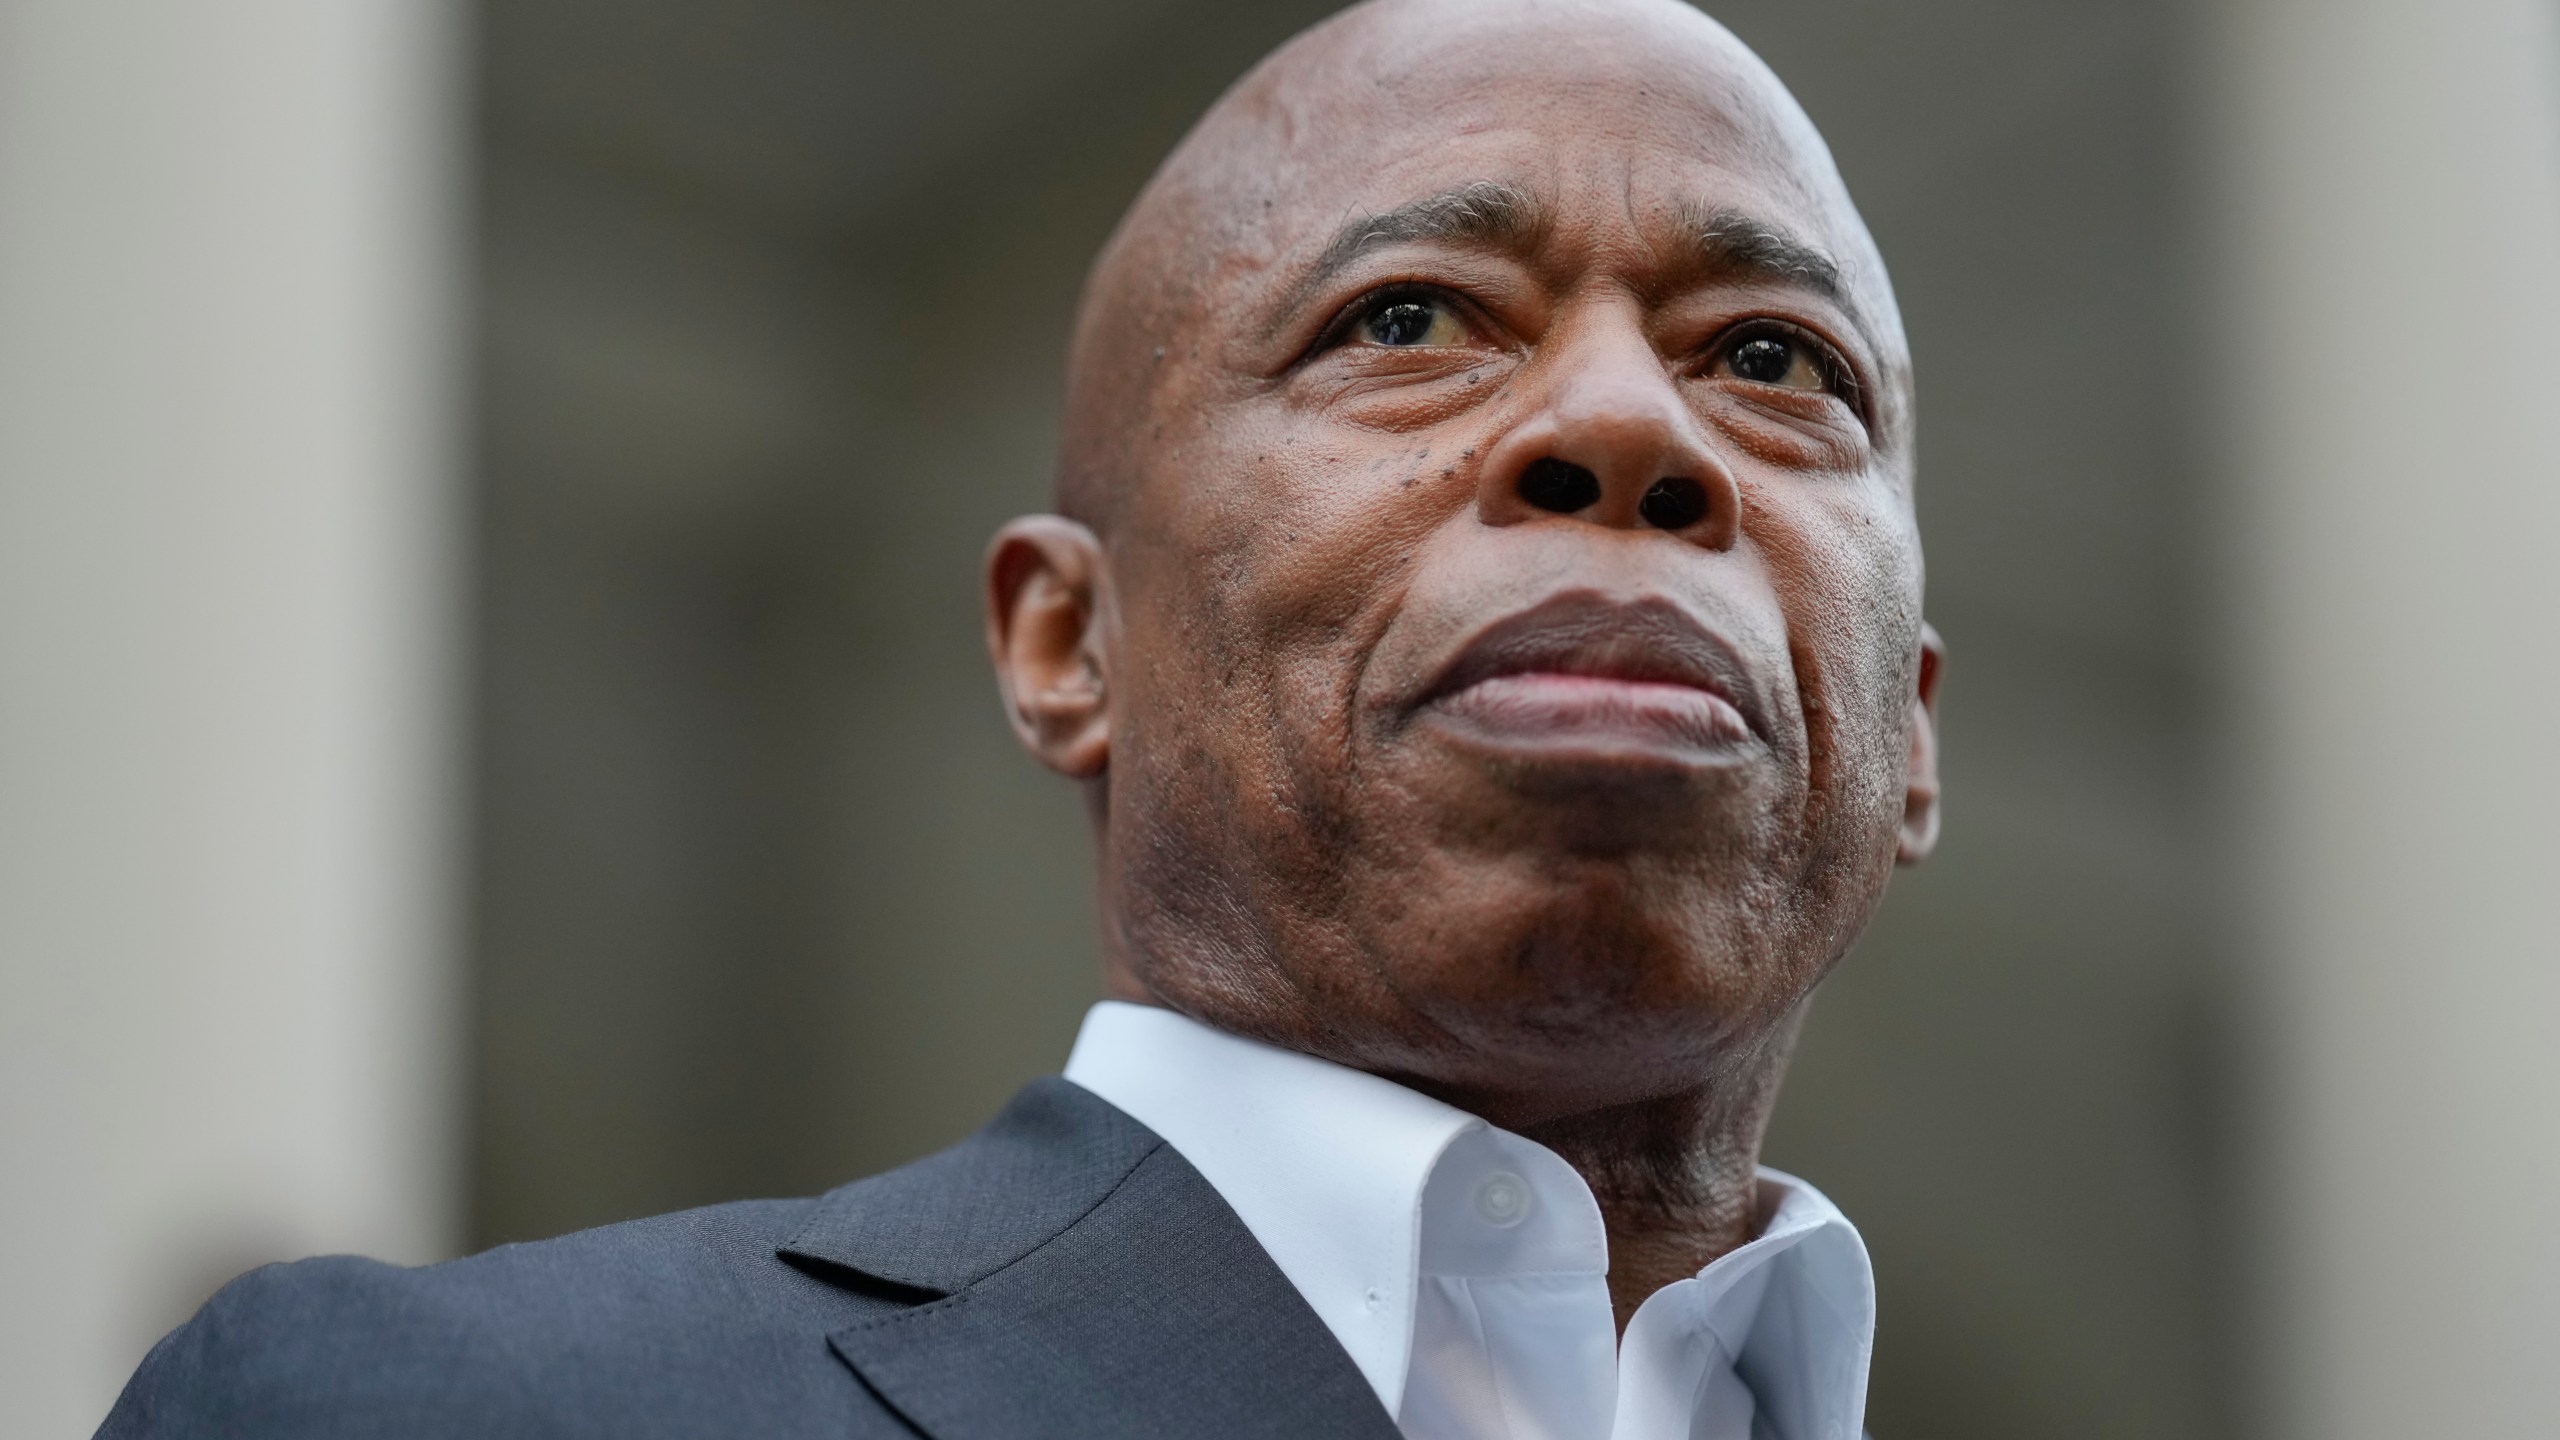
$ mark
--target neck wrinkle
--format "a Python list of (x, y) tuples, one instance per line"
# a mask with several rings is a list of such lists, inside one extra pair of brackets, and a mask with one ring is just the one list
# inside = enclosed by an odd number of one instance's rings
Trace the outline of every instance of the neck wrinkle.
[(1801, 1008), (1752, 1059), (1688, 1091), (1548, 1121), (1518, 1132), (1558, 1153), (1584, 1178), (1601, 1210), (1609, 1247), (1609, 1288), (1621, 1336), (1638, 1306), (1662, 1286), (1690, 1277), (1759, 1234), (1766, 1217), (1760, 1214), (1757, 1174), (1761, 1145), (1801, 1020)]

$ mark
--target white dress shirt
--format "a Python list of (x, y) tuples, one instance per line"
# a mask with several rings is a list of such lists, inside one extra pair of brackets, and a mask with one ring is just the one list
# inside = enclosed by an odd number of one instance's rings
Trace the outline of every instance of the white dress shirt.
[(1875, 1319), (1872, 1276), (1864, 1244), (1850, 1222), (1812, 1186), (1770, 1170), (1760, 1171), (1761, 1235), (1643, 1301), (1619, 1343), (1606, 1283), (1607, 1245), (1599, 1208), (1581, 1177), (1553, 1151), (1397, 1084), (1326, 1061), (1233, 1036), (1164, 1009), (1105, 1001), (1088, 1014), (1064, 1075), (1149, 1127), (1187, 1160), (1226, 1201), (1347, 1352), (1410, 1440), (1859, 1440)]

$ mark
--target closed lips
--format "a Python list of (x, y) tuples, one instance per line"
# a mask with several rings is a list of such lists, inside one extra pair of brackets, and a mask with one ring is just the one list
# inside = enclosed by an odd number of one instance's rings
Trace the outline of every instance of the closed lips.
[(1591, 738), (1724, 749), (1766, 735), (1748, 673), (1728, 645), (1674, 603), (1656, 598), (1629, 602), (1575, 593), (1546, 602), (1491, 625), (1464, 645), (1425, 694), (1423, 704), (1476, 727), (1521, 740)]

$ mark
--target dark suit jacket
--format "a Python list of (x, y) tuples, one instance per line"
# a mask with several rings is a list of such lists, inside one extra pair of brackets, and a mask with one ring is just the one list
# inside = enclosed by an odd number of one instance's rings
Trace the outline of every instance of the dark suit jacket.
[(344, 1256), (263, 1268), (233, 1283), (149, 1354), (99, 1433), (103, 1437), (333, 1437), (612, 1437), (623, 1440), (719, 1436), (1019, 1440), (1023, 1437), (1396, 1437), (1395, 1427), (1354, 1365), (1228, 1207), (1188, 1163), (1136, 1121), (1082, 1089), (1055, 1078), (1031, 1084), (986, 1129), (947, 1152), (813, 1199), (745, 1202), (633, 1222), (411, 1270)]

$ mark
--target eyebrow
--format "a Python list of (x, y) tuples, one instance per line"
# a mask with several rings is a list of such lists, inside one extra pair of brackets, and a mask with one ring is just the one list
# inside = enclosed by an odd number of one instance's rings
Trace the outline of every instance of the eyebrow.
[(1515, 250), (1528, 249), (1545, 225), (1545, 211), (1534, 194), (1505, 182), (1482, 180), (1404, 203), (1382, 213), (1355, 218), (1340, 228), (1292, 291), (1290, 307), (1370, 250), (1397, 244), (1436, 241)]
[(1846, 308), (1851, 308), (1840, 265), (1829, 253), (1774, 224), (1736, 210), (1721, 209), (1684, 215), (1683, 228), (1687, 231), (1694, 255), (1709, 271), (1720, 274), (1761, 277), (1801, 285)]
[[(1536, 195), (1512, 183), (1482, 179), (1345, 223), (1290, 292), (1289, 310), (1365, 253), (1392, 245), (1435, 241), (1518, 251), (1531, 249), (1547, 224), (1547, 211)], [(1692, 260), (1712, 275), (1762, 278), (1802, 286), (1846, 308), (1852, 308), (1840, 264), (1827, 251), (1774, 223), (1731, 208), (1684, 209), (1678, 222)]]

